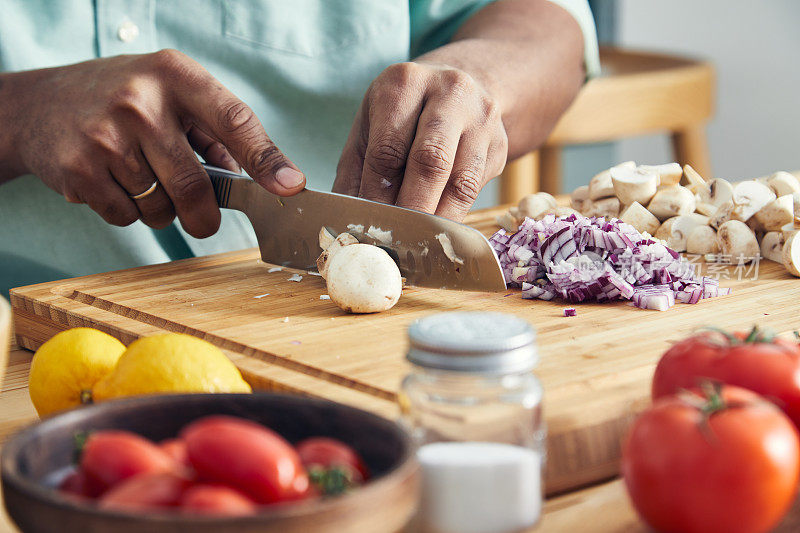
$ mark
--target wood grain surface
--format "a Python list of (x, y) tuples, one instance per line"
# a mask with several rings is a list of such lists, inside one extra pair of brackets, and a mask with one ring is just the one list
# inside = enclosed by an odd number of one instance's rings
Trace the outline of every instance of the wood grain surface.
[[(508, 312), (526, 318), (537, 328), (541, 362), (536, 372), (544, 384), (548, 429), (547, 492), (552, 494), (616, 476), (620, 439), (632, 417), (648, 404), (649, 383), (655, 362), (668, 346), (704, 324), (746, 329), (755, 322), (786, 333), (800, 326), (800, 284), (779, 265), (763, 260), (755, 279), (753, 273), (721, 283), (733, 288), (733, 295), (690, 305), (679, 305), (666, 312), (642, 311), (625, 303), (577, 305), (577, 317), (563, 318), (564, 303), (521, 300), (517, 289), (495, 294), (408, 288), (394, 309), (377, 315), (347, 315), (319, 295), (326, 293), (323, 279), (305, 274), (301, 283), (287, 281), (293, 271), (268, 272), (271, 266), (260, 262), (256, 250), (249, 250), (37, 285), (11, 291), (18, 344), (32, 350), (58, 331), (75, 326), (92, 326), (111, 333), (127, 343), (140, 336), (167, 331), (189, 332), (222, 347), (254, 387), (313, 395), (363, 407), (387, 416), (397, 416), (396, 395), (405, 372), (406, 329), (413, 320), (435, 312), (457, 310), (486, 310)], [(469, 222), (486, 233), (494, 230), (495, 209), (471, 215)], [(724, 273), (735, 278), (737, 273), (730, 269)]]

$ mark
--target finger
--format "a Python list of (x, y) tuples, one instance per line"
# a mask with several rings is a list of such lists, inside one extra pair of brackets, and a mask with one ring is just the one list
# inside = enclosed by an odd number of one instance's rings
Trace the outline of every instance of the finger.
[(241, 167), (233, 158), (223, 144), (218, 141), (201, 130), (196, 126), (192, 126), (186, 134), (190, 144), (194, 149), (204, 160), (208, 164), (235, 172), (241, 172)]
[(210, 180), (201, 165), (183, 132), (176, 123), (164, 130), (141, 140), (143, 153), (170, 199), (185, 231), (196, 238), (204, 238), (214, 234), (218, 230), (221, 216)]
[(359, 191), (360, 197), (385, 203), (394, 203), (401, 188), (404, 173), (423, 105), (423, 92), (421, 87), (407, 87), (399, 89), (389, 89), (376, 97), (370, 109), (370, 126)]
[(365, 118), (364, 110), (366, 106), (366, 98), (357, 113), (338, 163), (336, 175), (332, 190), (334, 192), (351, 196), (357, 196), (359, 191), (367, 142), (367, 137), (369, 126), (368, 118)]
[(409, 153), (401, 187), (396, 203), (397, 205), (425, 212), (432, 213), (436, 210), (442, 193), (449, 179), (463, 128), (461, 122), (453, 119), (452, 112), (448, 118), (446, 108), (437, 101), (427, 103), (420, 116), (415, 137)]
[(221, 142), (254, 180), (271, 192), (283, 196), (295, 194), (305, 187), (306, 178), (299, 170), (280, 150), (270, 139), (256, 115), (251, 109), (211, 76), (197, 82), (198, 87), (190, 91), (191, 96), (185, 98), (188, 110), (204, 131)]
[(460, 142), (453, 166), (452, 172), (439, 201), (435, 214), (457, 221), (462, 221), (474, 203), (483, 186), (488, 179), (486, 175), (489, 142), (474, 136), (465, 136)]
[[(129, 152), (123, 159), (113, 161), (110, 165), (110, 172), (112, 176), (129, 197), (137, 195), (149, 190), (157, 179), (152, 169), (139, 148), (137, 147)], [(155, 189), (145, 197), (133, 200), (141, 216), (142, 221), (149, 226), (158, 229), (164, 228), (171, 223), (175, 216), (175, 212), (172, 203), (161, 185), (159, 183)]]
[(118, 185), (107, 171), (96, 171), (98, 172), (76, 176), (70, 176), (66, 181), (77, 184), (70, 196), (77, 201), (72, 203), (84, 203), (101, 216), (107, 223), (118, 226), (127, 226), (139, 219), (139, 212), (136, 206), (123, 189)]

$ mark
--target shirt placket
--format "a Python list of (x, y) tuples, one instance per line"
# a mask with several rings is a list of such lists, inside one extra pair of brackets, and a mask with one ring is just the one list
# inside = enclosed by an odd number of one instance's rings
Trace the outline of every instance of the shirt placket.
[(148, 53), (156, 50), (155, 19), (155, 0), (96, 0), (98, 47), (99, 56), (103, 57), (126, 54)]

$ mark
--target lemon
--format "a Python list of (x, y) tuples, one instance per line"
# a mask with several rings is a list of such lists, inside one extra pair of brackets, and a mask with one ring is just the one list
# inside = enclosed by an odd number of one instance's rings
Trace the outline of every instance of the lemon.
[(103, 332), (90, 328), (75, 328), (59, 333), (43, 344), (34, 355), (31, 364), (29, 380), (29, 392), (33, 405), (41, 417), (85, 403), (91, 399), (91, 390), (98, 381), (113, 370), (125, 347), (119, 340)]
[(215, 346), (201, 339), (186, 334), (168, 333), (141, 338), (132, 343), (119, 359), (115, 369), (96, 384), (93, 390), (94, 401), (130, 396), (165, 393), (205, 392), (209, 393), (230, 392), (251, 392), (250, 386), (244, 381), (235, 365)]

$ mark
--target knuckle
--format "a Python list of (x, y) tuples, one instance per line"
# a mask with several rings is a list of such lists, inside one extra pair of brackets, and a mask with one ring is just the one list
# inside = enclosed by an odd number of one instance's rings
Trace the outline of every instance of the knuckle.
[(126, 226), (130, 225), (138, 219), (135, 210), (128, 206), (123, 204), (119, 204), (115, 202), (109, 202), (100, 206), (98, 211), (102, 218), (113, 225), (122, 226)]
[(172, 195), (175, 200), (179, 202), (189, 202), (199, 199), (204, 193), (207, 187), (205, 175), (196, 168), (185, 168), (177, 171), (170, 179), (170, 186), (172, 190)]
[(275, 173), (281, 168), (287, 165), (286, 159), (278, 147), (272, 143), (268, 143), (266, 146), (254, 152), (250, 159), (251, 163), (251, 167), (260, 173)]
[(474, 168), (467, 168), (458, 172), (451, 181), (450, 186), (451, 195), (457, 203), (467, 206), (471, 206), (474, 202), (481, 190), (483, 179), (481, 172)]
[(366, 158), (366, 163), (369, 169), (378, 174), (394, 174), (400, 172), (405, 166), (407, 153), (405, 144), (399, 136), (392, 134), (383, 137), (376, 142), (374, 147), (369, 152)]
[(187, 56), (178, 50), (172, 49), (163, 49), (149, 55), (154, 65), (157, 70), (167, 70), (169, 71), (182, 68), (186, 65)]
[(474, 86), (474, 81), (472, 77), (463, 71), (456, 69), (450, 69), (443, 72), (442, 77), (445, 83), (446, 92), (458, 95), (469, 92)]
[(497, 101), (492, 98), (488, 97), (483, 97), (481, 103), (482, 116), (486, 122), (497, 121), (501, 119), (501, 111), (500, 106)]
[(220, 129), (226, 133), (237, 133), (242, 134), (251, 131), (258, 126), (259, 122), (256, 116), (249, 106), (242, 101), (236, 100), (220, 107), (218, 122)]
[(409, 158), (423, 175), (423, 177), (437, 178), (443, 175), (447, 175), (452, 165), (452, 159), (448, 151), (444, 142), (438, 141), (433, 139), (429, 139), (418, 149), (411, 152)]
[(412, 62), (403, 62), (393, 64), (385, 69), (382, 76), (390, 85), (397, 86), (407, 86), (415, 83), (419, 73), (419, 65)]

